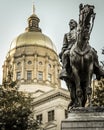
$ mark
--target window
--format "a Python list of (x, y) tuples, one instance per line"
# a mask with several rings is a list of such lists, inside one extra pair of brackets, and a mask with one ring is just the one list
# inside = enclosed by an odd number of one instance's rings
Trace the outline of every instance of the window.
[(36, 23), (35, 24), (35, 20), (32, 20), (32, 26), (35, 27)]
[(49, 64), (48, 67), (51, 68), (51, 64)]
[(43, 73), (44, 72), (40, 71), (38, 73), (38, 80), (43, 80)]
[(32, 20), (30, 20), (29, 25), (30, 23), (30, 28), (32, 25)]
[(17, 72), (16, 79), (19, 80), (21, 79), (21, 72)]
[(40, 125), (42, 122), (42, 114), (39, 115), (38, 116), (37, 114), (36, 119)]
[(40, 65), (44, 64), (40, 61), (39, 64)]
[(27, 80), (31, 80), (32, 78), (32, 71), (27, 71)]
[(21, 64), (21, 62), (19, 62), (18, 61), (17, 66), (20, 66)]
[(48, 113), (48, 121), (53, 121), (54, 119), (54, 110), (50, 111)]
[(29, 66), (31, 63), (32, 65), (32, 61), (28, 61)]
[(52, 79), (52, 75), (50, 74), (48, 74), (48, 80), (51, 81)]

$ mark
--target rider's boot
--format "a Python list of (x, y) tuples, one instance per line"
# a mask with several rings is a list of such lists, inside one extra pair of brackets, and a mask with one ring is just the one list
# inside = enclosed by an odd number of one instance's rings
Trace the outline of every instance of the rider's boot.
[(59, 78), (66, 81), (69, 77), (68, 72), (67, 74), (66, 68), (62, 68), (61, 72), (60, 73)]
[(63, 63), (62, 69), (59, 76), (60, 79), (65, 80), (69, 79), (69, 75), (67, 71), (67, 67), (71, 67), (68, 65), (69, 59), (68, 57), (65, 53), (65, 55), (63, 55), (62, 60), (62, 65)]

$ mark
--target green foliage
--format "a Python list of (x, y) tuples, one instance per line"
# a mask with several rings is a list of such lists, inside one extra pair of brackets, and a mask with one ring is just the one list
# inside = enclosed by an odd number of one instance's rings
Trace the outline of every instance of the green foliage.
[(104, 106), (104, 79), (101, 79), (98, 83), (97, 87), (96, 85), (95, 88), (94, 93), (94, 97), (93, 102), (94, 106)]
[(24, 92), (17, 91), (19, 90), (15, 87), (13, 87), (7, 86), (5, 84), (5, 88), (4, 86), (0, 87), (0, 130), (4, 129), (5, 130), (35, 130), (37, 126), (37, 125), (36, 121), (34, 121), (33, 116), (32, 109), (33, 111), (32, 102), (33, 101), (31, 97), (31, 96), (28, 95), (23, 93)]

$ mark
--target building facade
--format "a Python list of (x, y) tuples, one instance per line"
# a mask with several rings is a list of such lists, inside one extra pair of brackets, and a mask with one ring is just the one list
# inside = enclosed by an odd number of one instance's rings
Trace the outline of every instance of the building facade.
[(69, 92), (61, 87), (60, 81), (59, 78), (58, 78), (61, 66), (59, 60), (57, 53), (56, 48), (52, 41), (49, 37), (42, 33), (42, 31), (39, 26), (40, 19), (39, 19), (35, 13), (34, 8), (33, 9), (33, 13), (28, 19), (28, 26), (25, 30), (25, 32), (16, 37), (12, 42), (10, 46), (10, 50), (9, 50), (3, 65), (3, 82), (9, 80), (9, 77), (11, 77), (13, 81), (18, 80), (19, 90), (22, 91), (26, 92), (31, 93), (34, 98), (34, 118), (39, 121), (40, 125), (40, 129), (51, 130), (60, 130), (61, 128), (61, 120), (66, 118), (66, 111), (69, 101)]

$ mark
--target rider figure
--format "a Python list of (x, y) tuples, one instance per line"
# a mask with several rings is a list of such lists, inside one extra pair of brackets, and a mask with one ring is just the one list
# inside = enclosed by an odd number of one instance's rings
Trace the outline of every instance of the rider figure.
[[(70, 32), (65, 34), (64, 37), (63, 42), (63, 46), (60, 54), (59, 55), (60, 58), (62, 63), (62, 70), (60, 74), (59, 78), (66, 81), (69, 79), (69, 74), (71, 69), (70, 66), (70, 61), (69, 57), (70, 55), (70, 51), (73, 45), (73, 43), (74, 45), (77, 39), (77, 22), (75, 20), (71, 19), (69, 23), (70, 31)], [(91, 47), (94, 55), (94, 74), (96, 74), (96, 77), (99, 81), (100, 79), (100, 77), (104, 77), (104, 69), (103, 71), (99, 64), (97, 52), (94, 48)]]
[(63, 46), (60, 54), (59, 55), (60, 58), (62, 62), (63, 67), (62, 65), (62, 70), (60, 74), (60, 79), (64, 79), (65, 80), (69, 78), (67, 67), (68, 69), (70, 65), (70, 58), (69, 60), (70, 51), (73, 45), (76, 41), (77, 37), (77, 22), (75, 20), (71, 19), (69, 23), (70, 31), (70, 32), (65, 34), (64, 37), (63, 42)]

